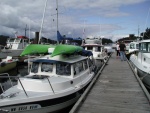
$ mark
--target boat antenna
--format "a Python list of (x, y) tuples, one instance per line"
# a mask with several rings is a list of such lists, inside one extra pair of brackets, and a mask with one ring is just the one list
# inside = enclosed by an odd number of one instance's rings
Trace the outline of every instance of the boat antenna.
[(15, 38), (17, 38), (18, 31), (16, 31), (15, 34)]
[(46, 8), (47, 4), (47, 0), (45, 0), (45, 5), (43, 14), (41, 26), (39, 34), (39, 36), (38, 45), (40, 43), (41, 35), (42, 30), (44, 21), (45, 13)]
[(26, 32), (28, 29), (27, 30), (27, 25), (26, 23), (25, 32), (25, 38), (26, 36)]
[(139, 36), (139, 32), (140, 28), (139, 30), (139, 24), (138, 27), (138, 38)]
[(83, 38), (85, 38), (85, 21), (84, 19), (83, 28)]
[(29, 22), (29, 44), (30, 42), (30, 20)]

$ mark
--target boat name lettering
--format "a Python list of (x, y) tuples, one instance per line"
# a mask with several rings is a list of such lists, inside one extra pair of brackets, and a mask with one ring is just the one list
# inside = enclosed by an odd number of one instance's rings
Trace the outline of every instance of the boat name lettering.
[(39, 108), (41, 108), (41, 106), (39, 105), (27, 105), (25, 106), (14, 107), (12, 108), (11, 109), (12, 112), (20, 111), (31, 110)]

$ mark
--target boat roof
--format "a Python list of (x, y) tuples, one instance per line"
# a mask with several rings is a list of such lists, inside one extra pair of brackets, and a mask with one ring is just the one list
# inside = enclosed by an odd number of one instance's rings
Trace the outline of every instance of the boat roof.
[(81, 46), (84, 47), (86, 46), (87, 47), (93, 46), (98, 47), (102, 47), (104, 45), (96, 44), (85, 44), (83, 45)]
[(85, 59), (86, 59), (88, 58), (80, 55), (72, 55), (68, 56), (64, 55), (60, 55), (52, 57), (49, 55), (45, 55), (45, 56), (40, 58), (34, 59), (30, 62), (40, 62), (55, 63), (66, 63), (70, 64), (81, 61)]
[(141, 40), (141, 42), (150, 42), (150, 39), (146, 39), (148, 40)]
[(129, 43), (131, 44), (135, 43), (133, 44), (139, 44), (139, 42), (133, 42)]

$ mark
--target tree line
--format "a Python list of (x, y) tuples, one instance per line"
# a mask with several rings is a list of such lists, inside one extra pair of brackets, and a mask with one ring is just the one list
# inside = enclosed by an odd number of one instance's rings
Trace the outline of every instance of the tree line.
[(142, 40), (150, 39), (150, 28), (147, 28), (145, 31), (145, 32), (140, 33), (140, 36), (135, 36), (134, 34), (130, 34), (129, 37), (126, 37), (116, 40), (120, 42), (120, 41), (129, 40), (140, 40), (144, 39)]

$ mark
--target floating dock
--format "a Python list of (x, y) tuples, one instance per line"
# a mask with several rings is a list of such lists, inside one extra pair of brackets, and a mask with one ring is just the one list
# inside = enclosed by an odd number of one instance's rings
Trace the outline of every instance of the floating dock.
[(69, 113), (150, 113), (150, 97), (148, 92), (138, 77), (136, 73), (134, 73), (130, 64), (128, 61), (121, 61), (119, 58), (117, 59), (114, 52), (114, 54), (112, 54), (107, 63), (102, 68), (98, 73), (84, 93), (76, 103), (73, 107)]

